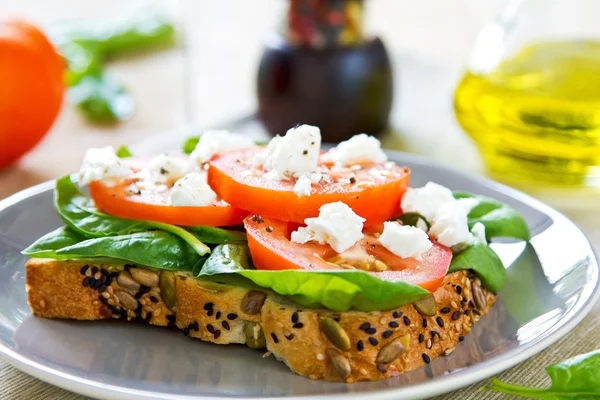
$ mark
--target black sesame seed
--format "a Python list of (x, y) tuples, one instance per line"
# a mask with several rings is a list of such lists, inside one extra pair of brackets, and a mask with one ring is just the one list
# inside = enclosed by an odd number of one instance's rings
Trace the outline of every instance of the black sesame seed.
[(432, 338), (436, 336), (437, 335), (439, 337), (441, 337), (439, 333), (440, 332), (434, 331), (436, 330), (432, 330), (430, 333), (432, 337)]
[(98, 287), (97, 291), (98, 289), (98, 292), (104, 292), (106, 290), (107, 286), (103, 284), (102, 284)]
[(90, 282), (89, 283), (90, 279), (89, 277), (85, 277), (82, 282), (82, 284), (84, 287), (88, 287)]
[(192, 326), (195, 331), (199, 331), (199, 323), (196, 321), (194, 321), (192, 325)]
[(105, 284), (107, 280), (107, 277), (103, 275), (104, 276), (101, 276), (100, 280), (102, 284)]
[(151, 302), (156, 303), (158, 302), (158, 299), (154, 296), (150, 296), (149, 298)]
[(389, 323), (389, 327), (394, 328), (400, 327), (399, 326), (399, 325), (396, 321), (392, 321)]
[(188, 328), (184, 328), (183, 330), (183, 334), (186, 336), (190, 336), (189, 335), (190, 332)]
[(423, 359), (426, 364), (429, 364), (431, 361), (430, 357), (425, 353), (423, 353), (422, 356)]
[(459, 336), (459, 341), (461, 342), (466, 338), (464, 336)]
[(136, 299), (140, 299), (143, 295), (144, 294), (140, 291), (139, 290), (136, 294), (135, 292), (134, 298)]
[(424, 335), (422, 334), (423, 333), (419, 334), (418, 341), (419, 339), (419, 343), (423, 343), (424, 339)]
[(274, 343), (278, 343), (279, 340), (275, 333), (271, 333), (271, 336), (274, 342)]
[(386, 372), (385, 367), (381, 364), (377, 364), (377, 368), (381, 373), (385, 373)]
[(473, 313), (479, 316), (481, 316), (481, 314), (479, 310), (475, 309), (471, 310), (473, 311)]
[(422, 326), (423, 328), (427, 328), (428, 324), (427, 320), (424, 317), (422, 321)]
[(139, 293), (140, 291), (143, 294), (147, 293), (152, 289), (149, 287), (144, 285), (140, 285)]
[(469, 315), (470, 311), (470, 309), (468, 309), (464, 311), (464, 313), (467, 317)]
[(286, 339), (291, 341), (294, 337), (294, 334), (292, 333), (288, 334), (283, 336), (286, 338)]
[(393, 315), (394, 318), (398, 318), (402, 317), (403, 313), (399, 311), (395, 311), (394, 310)]
[(463, 300), (461, 300), (460, 303), (461, 308), (464, 308), (465, 304), (465, 301)]
[(411, 321), (406, 315), (405, 317), (404, 315), (403, 320), (405, 324), (405, 325), (409, 326), (411, 322)]
[(440, 310), (442, 312), (440, 313), (446, 314), (450, 312), (450, 308), (449, 307), (445, 307)]
[(298, 322), (294, 324), (293, 323), (293, 328), (299, 329), (303, 328), (304, 325), (302, 324), (304, 323)]
[(106, 305), (107, 303), (108, 305), (108, 300), (102, 296), (99, 296), (99, 300), (101, 303)]
[(114, 271), (110, 273), (109, 276), (110, 277), (114, 279), (114, 278), (118, 277), (119, 273), (118, 271)]
[(360, 329), (364, 331), (365, 331), (371, 327), (370, 323), (366, 322), (362, 324), (361, 324), (359, 328)]
[(113, 280), (114, 279), (110, 276), (109, 275), (106, 279), (105, 285), (108, 286), (110, 286)]
[(452, 314), (451, 319), (455, 321), (459, 319), (461, 314), (461, 312), (460, 311), (456, 311)]
[(89, 266), (88, 265), (84, 265), (80, 270), (80, 272), (82, 275), (86, 275), (85, 274), (89, 268)]
[(171, 314), (166, 316), (166, 319), (171, 322), (175, 322), (176, 320), (176, 316)]
[(91, 271), (92, 275), (95, 275), (98, 271), (98, 267), (94, 266), (95, 267), (92, 267)]
[(94, 286), (96, 281), (95, 278), (91, 277), (89, 277), (88, 282), (89, 287), (93, 288)]
[(382, 335), (383, 337), (387, 339), (388, 338), (393, 334), (393, 331), (391, 330), (386, 330)]
[(227, 315), (227, 319), (231, 320), (235, 320), (238, 316), (238, 315), (234, 313), (230, 313)]
[(148, 312), (145, 317), (146, 321), (150, 322), (148, 321), (150, 321), (152, 317), (152, 313), (150, 312)]
[(207, 303), (206, 303), (203, 308), (204, 310), (208, 310), (207, 311), (212, 309), (214, 304), (211, 302)]
[(444, 327), (444, 323), (443, 319), (439, 316), (437, 318), (436, 316), (436, 321), (439, 326), (443, 328)]
[(378, 345), (378, 340), (373, 337), (369, 337), (368, 340), (370, 343), (370, 344), (374, 346)]
[(217, 339), (218, 339), (221, 333), (221, 331), (220, 330), (216, 330), (214, 334), (214, 338)]
[(362, 340), (360, 340), (357, 342), (357, 346), (356, 346), (358, 351), (362, 351), (364, 348), (364, 344)]
[(215, 330), (215, 328), (211, 325), (213, 324), (208, 324), (206, 327), (209, 332), (214, 334)]
[(228, 331), (230, 330), (230, 326), (228, 322), (224, 320), (221, 324), (223, 328), (227, 330)]
[(462, 294), (463, 289), (462, 288), (460, 285), (457, 285), (456, 288), (457, 295), (458, 293), (459, 295)]
[(294, 323), (297, 323), (299, 318), (298, 313), (296, 312), (294, 312), (291, 317), (291, 321)]
[(221, 312), (219, 310), (216, 314), (215, 318), (218, 320), (219, 320), (221, 316)]
[(471, 308), (475, 308), (476, 307), (473, 301), (471, 300), (470, 299), (468, 303)]
[(214, 311), (215, 310), (211, 309), (207, 311), (207, 316), (212, 316), (214, 312)]
[(365, 330), (365, 332), (369, 334), (375, 334), (377, 332), (376, 328), (372, 327)]

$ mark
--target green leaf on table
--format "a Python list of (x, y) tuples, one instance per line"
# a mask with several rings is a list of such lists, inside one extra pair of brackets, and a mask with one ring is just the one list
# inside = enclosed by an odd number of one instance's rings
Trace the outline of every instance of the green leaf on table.
[(67, 96), (69, 101), (77, 107), (89, 121), (101, 123), (111, 123), (128, 119), (133, 114), (133, 98), (128, 94), (123, 86), (103, 72), (93, 74), (85, 75), (75, 84), (69, 88)]
[(499, 291), (505, 284), (507, 277), (507, 273), (502, 262), (495, 252), (488, 246), (484, 244), (476, 244), (453, 256), (448, 272), (450, 273), (462, 270), (472, 270), (476, 272), (482, 283), (486, 288), (494, 292)]
[[(61, 257), (57, 256), (56, 251), (63, 248), (73, 245), (85, 240), (85, 237), (73, 230), (65, 226), (63, 226), (45, 235), (37, 240), (32, 244), (22, 251), (22, 254), (32, 257), (39, 258), (47, 258), (60, 259)], [(64, 258), (70, 258), (65, 256)]]
[(302, 270), (257, 270), (250, 267), (248, 247), (243, 244), (223, 244), (215, 248), (200, 270), (196, 270), (196, 276), (201, 277), (217, 276), (221, 279), (226, 279), (227, 275), (238, 275), (248, 279), (258, 286), (268, 288), (281, 295), (286, 296), (300, 305), (308, 307), (323, 307), (336, 311), (345, 311), (352, 309), (363, 311), (385, 310), (409, 304), (430, 294), (428, 290), (400, 281), (393, 281), (381, 279), (374, 274), (357, 270), (308, 271)]
[(86, 238), (99, 238), (109, 236), (125, 235), (153, 230), (161, 230), (178, 236), (191, 246), (200, 256), (211, 252), (205, 244), (188, 231), (181, 227), (153, 221), (141, 221), (116, 217), (102, 213), (95, 208), (92, 200), (83, 195), (68, 175), (57, 180), (54, 193), (55, 199), (55, 208), (67, 226)]
[(74, 259), (81, 258), (108, 257), (156, 268), (174, 270), (192, 270), (195, 264), (203, 258), (180, 238), (167, 232), (154, 231), (90, 239), (56, 250), (56, 255), (60, 258), (69, 258)]
[(591, 400), (600, 398), (600, 349), (590, 353), (577, 356), (566, 361), (548, 366), (546, 370), (551, 380), (551, 385), (547, 388), (531, 388), (508, 384), (496, 379), (490, 379), (491, 385), (481, 389), (485, 391), (496, 391), (512, 395), (538, 399), (557, 400)]
[(455, 199), (471, 198), (477, 201), (476, 205), (471, 209), (468, 215), (468, 221), (469, 229), (471, 229), (475, 223), (480, 222), (485, 226), (486, 238), (489, 240), (495, 237), (509, 237), (528, 241), (530, 237), (529, 230), (526, 222), (517, 210), (494, 199), (485, 196), (462, 192), (453, 192)]
[(194, 150), (199, 142), (200, 138), (199, 136), (195, 136), (188, 138), (184, 143), (182, 150), (184, 154), (191, 154)]
[(123, 145), (117, 149), (116, 154), (119, 158), (128, 158), (133, 156), (131, 152), (128, 148), (127, 146)]

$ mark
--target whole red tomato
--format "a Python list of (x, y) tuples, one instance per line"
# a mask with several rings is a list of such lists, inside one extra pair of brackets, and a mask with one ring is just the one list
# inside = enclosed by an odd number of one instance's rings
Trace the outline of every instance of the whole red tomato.
[(27, 22), (0, 16), (0, 167), (13, 162), (35, 146), (45, 135), (53, 123), (60, 109), (63, 100), (64, 86), (63, 74), (64, 66), (62, 58), (41, 31)]

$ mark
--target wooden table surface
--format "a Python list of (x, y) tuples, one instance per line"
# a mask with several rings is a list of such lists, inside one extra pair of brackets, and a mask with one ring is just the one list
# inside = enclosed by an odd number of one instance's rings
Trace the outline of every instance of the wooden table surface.
[[(190, 125), (212, 127), (253, 113), (256, 107), (255, 78), (263, 43), (280, 23), (285, 9), (285, 0), (164, 0), (151, 2), (176, 20), (180, 38), (177, 46), (172, 49), (111, 61), (109, 70), (128, 87), (136, 100), (136, 112), (130, 120), (113, 126), (98, 126), (87, 124), (74, 109), (65, 103), (57, 121), (43, 142), (17, 163), (0, 171), (0, 199), (27, 187), (77, 170), (85, 149), (97, 146), (131, 144)], [(485, 173), (475, 147), (457, 125), (451, 111), (451, 96), (479, 29), (493, 15), (500, 1), (456, 0), (447, 3), (436, 0), (372, 0), (367, 3), (366, 31), (383, 38), (392, 56), (396, 72), (395, 99), (391, 120), (393, 132), (383, 141), (386, 147), (423, 154), (458, 169), (477, 174)], [(118, 17), (146, 6), (149, 2), (114, 0), (91, 1), (53, 0), (0, 0), (0, 9), (17, 14), (45, 27), (70, 19), (98, 20)], [(594, 198), (586, 203), (586, 208), (570, 207), (571, 201), (558, 202), (564, 212), (582, 226), (598, 250), (600, 243), (600, 211)], [(14, 399), (24, 398), (26, 391), (16, 390), (10, 392)], [(0, 373), (0, 387), (8, 384)]]

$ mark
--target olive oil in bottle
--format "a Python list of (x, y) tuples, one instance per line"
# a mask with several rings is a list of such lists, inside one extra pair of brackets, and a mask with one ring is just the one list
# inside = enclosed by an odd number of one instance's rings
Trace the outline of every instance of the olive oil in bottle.
[(482, 74), (467, 72), (456, 90), (454, 102), (457, 119), (464, 129), (478, 144), (491, 172), (500, 180), (564, 186), (600, 186), (600, 42), (586, 41), (563, 41), (538, 43), (524, 48), (513, 57), (500, 63), (494, 71)]

